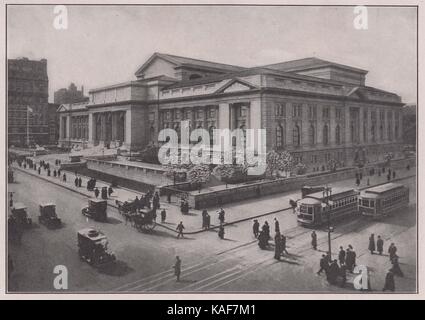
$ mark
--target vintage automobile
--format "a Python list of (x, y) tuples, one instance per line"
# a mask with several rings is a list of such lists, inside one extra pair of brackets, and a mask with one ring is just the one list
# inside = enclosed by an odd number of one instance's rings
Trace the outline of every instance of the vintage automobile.
[(56, 210), (56, 205), (52, 203), (45, 203), (39, 205), (40, 212), (40, 216), (38, 217), (40, 224), (44, 224), (45, 225), (49, 228), (57, 228), (61, 227), (62, 223), (60, 218), (57, 217)]
[(22, 203), (16, 202), (18, 203), (15, 203), (11, 210), (13, 219), (15, 220), (18, 225), (25, 227), (30, 227), (32, 224), (32, 219), (28, 218), (27, 211), (27, 207)]
[(80, 258), (95, 267), (100, 267), (112, 263), (116, 260), (115, 254), (108, 249), (108, 241), (106, 236), (100, 231), (93, 228), (84, 228), (86, 229), (79, 230), (77, 235), (78, 239), (78, 253)]
[(82, 214), (94, 219), (94, 220), (103, 222), (107, 221), (107, 202), (106, 200), (98, 199), (89, 199), (88, 202), (88, 206), (83, 208), (82, 210)]

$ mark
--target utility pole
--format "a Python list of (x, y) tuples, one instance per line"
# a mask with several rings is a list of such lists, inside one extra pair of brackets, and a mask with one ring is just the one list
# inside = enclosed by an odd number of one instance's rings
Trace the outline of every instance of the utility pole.
[(326, 205), (327, 217), (328, 245), (328, 252), (330, 260), (332, 256), (331, 243), (331, 232), (333, 232), (333, 228), (331, 225), (331, 212), (329, 203), (329, 199), (332, 194), (332, 188), (326, 186), (323, 192), (323, 200)]

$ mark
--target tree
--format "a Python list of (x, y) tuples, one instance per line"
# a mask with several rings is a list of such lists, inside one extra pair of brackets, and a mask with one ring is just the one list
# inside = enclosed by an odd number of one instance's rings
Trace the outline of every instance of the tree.
[(389, 165), (390, 161), (394, 158), (394, 154), (391, 152), (386, 153), (384, 155), (384, 159), (387, 165)]
[(294, 170), (297, 175), (302, 175), (306, 173), (307, 169), (306, 165), (300, 162), (295, 165)]
[(267, 165), (267, 173), (271, 175), (272, 177), (274, 172), (283, 171), (288, 172), (292, 170), (294, 161), (290, 153), (286, 151), (280, 151), (278, 152), (274, 150), (273, 150), (268, 153), (266, 157)]
[(187, 173), (187, 180), (192, 184), (197, 184), (199, 188), (200, 193), (201, 189), (202, 184), (208, 182), (210, 178), (211, 172), (209, 165), (203, 164), (197, 164), (199, 165), (195, 165), (188, 170)]
[(229, 183), (239, 181), (240, 181), (246, 178), (247, 174), (248, 166), (246, 165), (240, 165), (223, 164), (216, 166), (213, 171), (212, 174), (222, 181), (226, 183), (226, 189), (228, 184)]
[(193, 167), (193, 163), (185, 164), (178, 163), (176, 164), (168, 164), (163, 166), (165, 169), (164, 175), (168, 178), (173, 180), (174, 185), (178, 179), (180, 182), (181, 180), (185, 180), (181, 177), (184, 176), (187, 172), (189, 170)]
[(330, 171), (332, 172), (336, 172), (337, 165), (340, 163), (338, 161), (334, 159), (330, 159), (327, 163), (327, 165)]

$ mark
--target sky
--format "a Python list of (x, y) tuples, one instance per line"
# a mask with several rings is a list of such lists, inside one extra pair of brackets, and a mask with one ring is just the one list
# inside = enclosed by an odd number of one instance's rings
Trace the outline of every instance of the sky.
[(368, 7), (368, 30), (354, 29), (354, 7), (310, 7), (192, 6), (67, 6), (68, 28), (56, 30), (52, 24), (55, 18), (54, 5), (8, 5), (7, 10), (7, 58), (25, 57), (38, 60), (44, 58), (48, 59), (49, 101), (53, 101), (53, 92), (74, 82), (78, 87), (84, 86), (86, 94), (90, 89), (135, 79), (134, 73), (155, 51), (247, 67), (257, 66), (314, 56), (320, 58), (369, 70), (366, 80), (366, 85), (394, 92), (401, 96), (403, 102), (417, 102), (417, 31), (416, 8), (398, 7)]

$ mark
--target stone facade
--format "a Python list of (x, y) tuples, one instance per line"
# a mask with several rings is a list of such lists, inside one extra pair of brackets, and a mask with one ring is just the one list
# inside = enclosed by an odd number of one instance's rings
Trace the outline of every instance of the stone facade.
[[(309, 171), (324, 171), (332, 158), (341, 166), (364, 164), (381, 160), (385, 152), (399, 152), (402, 139), (401, 98), (393, 93), (370, 87), (365, 85), (367, 71), (314, 58), (305, 59), (261, 67), (245, 68), (156, 53), (135, 72), (137, 80), (89, 91), (90, 100), (83, 105), (63, 105), (60, 110), (61, 141), (86, 141), (88, 146), (105, 145), (111, 147), (122, 147), (132, 150), (142, 149), (148, 145), (158, 144), (158, 132), (164, 128), (180, 129), (182, 120), (189, 120), (191, 130), (201, 128), (211, 131), (215, 128), (262, 128), (266, 130), (267, 149), (289, 150), (296, 160), (307, 165)], [(86, 128), (76, 134), (68, 130), (70, 123)]]
[(27, 145), (28, 139), (30, 144), (35, 143), (42, 145), (48, 143), (49, 139), (48, 116), (48, 89), (47, 60), (43, 59), (39, 61), (30, 60), (26, 58), (20, 59), (8, 59), (8, 145), (23, 146)]

